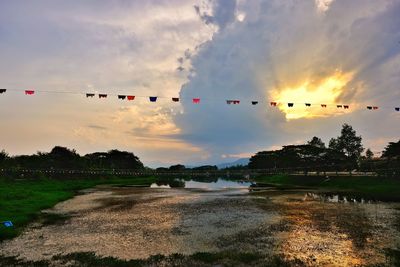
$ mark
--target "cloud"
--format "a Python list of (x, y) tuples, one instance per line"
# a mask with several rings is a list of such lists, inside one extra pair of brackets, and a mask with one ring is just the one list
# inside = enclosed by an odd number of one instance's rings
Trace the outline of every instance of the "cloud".
[[(399, 43), (400, 37), (399, 21), (400, 3), (395, 1), (347, 1), (343, 0), (329, 1), (286, 1), (256, 0), (254, 1), (239, 1), (235, 11), (229, 7), (230, 14), (223, 13), (222, 18), (231, 18), (240, 13), (245, 17), (242, 21), (229, 19), (229, 27), (225, 19), (211, 40), (204, 43), (191, 58), (193, 73), (181, 90), (181, 97), (188, 98), (196, 96), (203, 98), (201, 106), (186, 104), (182, 105), (184, 112), (175, 116), (175, 123), (181, 130), (181, 137), (189, 142), (201, 147), (210, 152), (210, 161), (217, 160), (223, 155), (255, 151), (280, 144), (302, 142), (314, 135), (319, 135), (326, 139), (337, 135), (342, 123), (351, 121), (364, 137), (367, 145), (374, 145), (368, 140), (374, 140), (373, 136), (385, 135), (388, 140), (396, 138), (396, 134), (400, 129), (400, 124), (393, 124), (398, 116), (389, 109), (379, 114), (365, 113), (364, 108), (367, 103), (376, 103), (383, 106), (393, 106), (400, 93), (398, 87), (400, 77), (395, 74), (398, 66), (400, 49)], [(309, 111), (303, 116), (296, 116), (297, 120), (287, 121), (285, 113), (279, 110), (268, 107), (268, 101), (277, 94), (301, 88), (304, 84), (308, 84), (303, 95), (315, 95), (312, 90), (318, 90), (320, 98), (310, 100), (346, 103), (351, 104), (351, 110), (338, 116), (336, 108), (319, 115)], [(224, 1), (214, 1), (212, 6), (213, 10), (205, 14), (198, 12), (205, 22), (218, 24), (214, 18)], [(335, 77), (338, 72), (350, 78), (340, 83), (340, 91), (326, 84), (330, 77)], [(242, 99), (241, 105), (236, 106), (228, 106), (224, 104), (225, 99)], [(383, 130), (378, 130), (369, 123), (378, 119)], [(253, 107), (248, 103), (252, 100), (260, 100), (261, 105)], [(287, 99), (286, 102), (296, 102), (297, 99)], [(297, 94), (284, 94), (289, 97)], [(320, 14), (322, 8), (324, 15)]]
[[(400, 29), (400, 2), (391, 0), (282, 1), (278, 0), (160, 0), (138, 1), (112, 0), (66, 1), (39, 0), (35, 2), (17, 1), (0, 1), (0, 73), (1, 87), (18, 89), (33, 88), (46, 91), (101, 92), (111, 94), (106, 100), (88, 99), (78, 94), (38, 94), (29, 98), (17, 92), (10, 91), (0, 97), (1, 140), (4, 148), (11, 153), (30, 153), (40, 150), (49, 151), (53, 145), (62, 145), (77, 149), (81, 154), (115, 148), (133, 151), (146, 163), (218, 163), (224, 155), (242, 155), (290, 143), (301, 143), (315, 135), (322, 137), (326, 143), (330, 137), (337, 136), (342, 123), (349, 122), (363, 135), (366, 145), (378, 150), (386, 140), (396, 140), (400, 129), (399, 114), (390, 112), (390, 107), (399, 105)], [(325, 112), (310, 110), (289, 121), (287, 111), (269, 107), (268, 102), (276, 96), (299, 98), (299, 91), (301, 97), (319, 95), (314, 101), (327, 101), (351, 104), (350, 112), (332, 116), (338, 110), (332, 109)], [(336, 86), (326, 87), (329, 77), (351, 77), (337, 90)], [(135, 101), (120, 101), (114, 96), (118, 93), (137, 95)], [(377, 112), (366, 112), (363, 107), (368, 104), (376, 104), (382, 108)], [(241, 99), (240, 105), (225, 105), (225, 99)], [(148, 95), (159, 95), (158, 103), (148, 103)], [(198, 106), (191, 103), (192, 97), (200, 97), (202, 102)], [(181, 97), (182, 103), (172, 103), (170, 97)], [(259, 100), (259, 105), (250, 105), (251, 100)]]

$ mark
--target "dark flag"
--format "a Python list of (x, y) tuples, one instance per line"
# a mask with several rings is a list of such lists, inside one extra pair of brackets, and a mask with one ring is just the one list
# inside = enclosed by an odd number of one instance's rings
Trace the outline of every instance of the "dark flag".
[(8, 90), (5, 89), (0, 89), (0, 94), (4, 93)]
[(118, 99), (124, 100), (125, 98), (126, 100), (126, 96), (124, 95), (118, 95)]
[(179, 102), (179, 98), (177, 97), (173, 97), (172, 100), (174, 102)]
[(93, 97), (96, 95), (93, 93), (86, 93), (86, 97), (89, 98), (89, 97)]
[(156, 102), (157, 101), (157, 97), (153, 96), (150, 96), (149, 98), (150, 102)]
[(98, 94), (99, 98), (107, 98), (107, 94), (99, 94), (99, 96)]
[(25, 90), (25, 94), (28, 95), (32, 95), (36, 92), (33, 90)]

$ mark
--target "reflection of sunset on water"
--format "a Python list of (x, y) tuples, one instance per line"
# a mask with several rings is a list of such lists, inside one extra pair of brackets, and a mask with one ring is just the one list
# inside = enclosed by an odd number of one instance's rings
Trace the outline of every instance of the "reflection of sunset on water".
[[(298, 259), (311, 265), (320, 266), (355, 266), (369, 264), (379, 264), (386, 261), (384, 248), (400, 240), (396, 236), (395, 229), (390, 228), (395, 218), (390, 214), (391, 206), (387, 204), (371, 203), (366, 204), (339, 202), (320, 202), (323, 200), (311, 194), (302, 199), (298, 196), (286, 196), (286, 200), (282, 206), (281, 213), (288, 226), (289, 231), (280, 233), (281, 243), (280, 250), (287, 259)], [(281, 202), (284, 197), (278, 198)]]

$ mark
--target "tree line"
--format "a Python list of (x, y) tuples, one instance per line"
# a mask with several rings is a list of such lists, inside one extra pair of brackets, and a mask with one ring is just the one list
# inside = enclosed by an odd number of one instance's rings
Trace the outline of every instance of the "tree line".
[(49, 153), (39, 152), (33, 155), (29, 155), (9, 156), (4, 150), (0, 152), (0, 168), (16, 170), (25, 169), (62, 170), (84, 170), (107, 169), (143, 170), (144, 166), (137, 156), (130, 152), (115, 150), (111, 150), (107, 152), (97, 152), (81, 156), (74, 150), (59, 146), (55, 146)]
[(281, 150), (263, 151), (259, 152), (250, 158), (249, 169), (269, 169), (274, 170), (286, 169), (302, 171), (306, 172), (311, 171), (350, 171), (354, 170), (363, 171), (381, 171), (388, 175), (400, 175), (400, 141), (396, 142), (390, 142), (385, 149), (380, 157), (375, 157), (371, 150), (367, 149), (364, 155), (362, 153), (364, 149), (362, 142), (362, 137), (357, 135), (356, 131), (349, 124), (344, 124), (338, 137), (330, 139), (328, 146), (318, 137), (314, 137), (305, 144), (297, 145), (285, 145)]

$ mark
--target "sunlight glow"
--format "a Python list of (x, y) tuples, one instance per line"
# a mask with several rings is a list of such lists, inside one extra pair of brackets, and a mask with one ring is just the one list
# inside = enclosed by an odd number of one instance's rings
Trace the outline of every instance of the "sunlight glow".
[[(344, 91), (345, 87), (352, 78), (354, 73), (344, 73), (337, 71), (332, 76), (316, 81), (309, 79), (298, 86), (293, 87), (279, 88), (272, 90), (271, 95), (271, 100), (278, 102), (278, 108), (285, 113), (287, 120), (303, 118), (308, 118), (329, 116), (333, 113), (330, 108), (336, 108), (333, 104), (340, 95)], [(289, 101), (295, 103), (294, 107), (290, 108), (286, 105)], [(321, 108), (320, 104), (328, 104), (329, 109)], [(343, 110), (335, 114), (341, 114), (344, 112), (350, 112), (351, 109), (345, 111)], [(305, 107), (305, 103), (312, 103), (311, 107)], [(342, 104), (349, 104), (347, 103), (339, 103)]]

